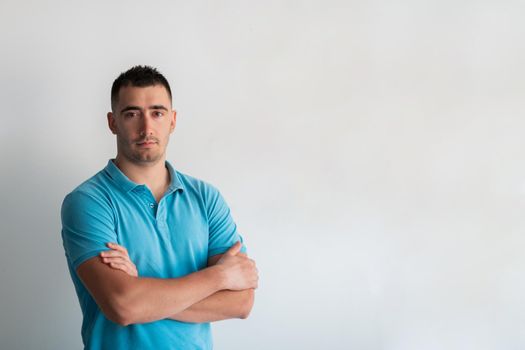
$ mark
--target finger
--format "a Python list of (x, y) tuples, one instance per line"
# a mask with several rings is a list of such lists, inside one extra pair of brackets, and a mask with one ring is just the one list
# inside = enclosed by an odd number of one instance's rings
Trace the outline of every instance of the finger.
[(231, 246), (225, 254), (233, 256), (237, 255), (237, 252), (238, 254), (240, 250), (242, 246), (242, 245), (239, 240), (233, 245)]
[(132, 263), (125, 259), (120, 257), (113, 257), (109, 258), (105, 257), (107, 258), (102, 258), (102, 261), (107, 264), (112, 263), (116, 263), (125, 265), (129, 264), (130, 266)]
[(136, 276), (138, 275), (138, 272), (136, 266), (130, 261), (126, 259), (118, 258), (106, 258), (106, 262), (105, 260), (104, 263), (109, 264), (113, 263), (125, 266), (129, 274)]
[(108, 245), (107, 246), (112, 249), (119, 251), (127, 255), (128, 255), (128, 252), (126, 248), (120, 245), (115, 243), (110, 242), (106, 244)]
[(258, 282), (259, 281), (256, 280), (252, 281), (251, 286), (251, 288), (256, 289), (258, 288)]
[(114, 250), (108, 250), (100, 253), (100, 256), (105, 257), (121, 257), (128, 258), (129, 260), (129, 256), (126, 254), (120, 251)]
[(126, 265), (113, 262), (109, 264), (111, 268), (115, 269), (120, 270), (128, 274), (132, 274), (129, 272), (129, 268)]
[(135, 266), (129, 264), (117, 262), (109, 262), (108, 264), (111, 268), (121, 270), (132, 276), (136, 277), (138, 276), (138, 272)]
[(118, 250), (118, 251), (123, 253), (127, 253), (128, 251), (125, 247), (120, 245), (121, 244), (113, 243), (108, 243), (108, 247), (110, 247), (112, 249)]

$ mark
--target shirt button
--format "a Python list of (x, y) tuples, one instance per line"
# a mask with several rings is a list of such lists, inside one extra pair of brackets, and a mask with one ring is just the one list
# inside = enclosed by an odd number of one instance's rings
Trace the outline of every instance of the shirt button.
[(154, 208), (155, 206), (155, 204), (154, 203), (150, 203), (150, 208)]

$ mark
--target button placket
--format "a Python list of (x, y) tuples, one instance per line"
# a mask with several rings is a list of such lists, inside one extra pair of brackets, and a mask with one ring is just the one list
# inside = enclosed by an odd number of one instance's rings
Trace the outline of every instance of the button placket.
[(146, 205), (148, 207), (152, 210), (152, 214), (155, 218), (156, 214), (157, 204), (154, 199), (153, 196), (149, 190), (145, 185), (141, 185), (139, 190), (139, 194), (142, 198)]
[(163, 198), (159, 203), (157, 209), (157, 216), (156, 214), (157, 226), (160, 228), (165, 228), (167, 227), (166, 218), (166, 204)]

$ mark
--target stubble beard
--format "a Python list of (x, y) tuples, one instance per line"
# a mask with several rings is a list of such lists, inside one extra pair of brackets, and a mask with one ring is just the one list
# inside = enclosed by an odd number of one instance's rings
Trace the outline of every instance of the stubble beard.
[(162, 158), (162, 154), (159, 152), (152, 153), (150, 152), (136, 152), (132, 154), (132, 158), (134, 162), (134, 163), (141, 164), (149, 164), (156, 163)]
[[(142, 150), (138, 149), (134, 149), (136, 143), (128, 141), (128, 145), (120, 145), (125, 147), (120, 147), (122, 151), (123, 156), (131, 162), (138, 165), (143, 165), (154, 164), (162, 159), (163, 153), (160, 149), (144, 149)], [(160, 143), (156, 139), (157, 145), (156, 147), (160, 148)]]

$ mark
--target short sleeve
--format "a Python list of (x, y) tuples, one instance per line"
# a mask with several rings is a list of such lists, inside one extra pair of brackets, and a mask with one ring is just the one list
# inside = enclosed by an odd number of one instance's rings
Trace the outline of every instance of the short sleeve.
[(242, 236), (238, 233), (236, 225), (231, 215), (230, 210), (220, 192), (212, 186), (207, 187), (207, 208), (209, 232), (208, 257), (226, 252), (228, 249), (238, 241), (241, 241), (242, 245), (241, 252), (246, 253), (246, 248), (244, 244)]
[(75, 191), (66, 196), (63, 202), (61, 211), (62, 227), (62, 236), (65, 252), (68, 259), (75, 270), (84, 262), (93, 257), (98, 255), (101, 251), (108, 250), (106, 244), (109, 242), (117, 242), (114, 217), (111, 207), (101, 199), (98, 199), (91, 195), (80, 191)]

